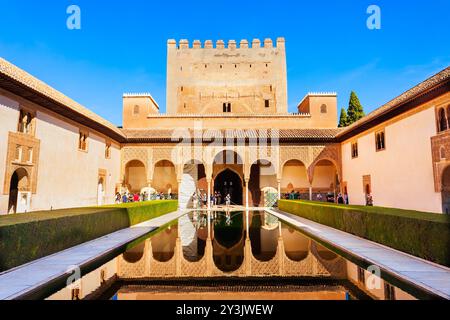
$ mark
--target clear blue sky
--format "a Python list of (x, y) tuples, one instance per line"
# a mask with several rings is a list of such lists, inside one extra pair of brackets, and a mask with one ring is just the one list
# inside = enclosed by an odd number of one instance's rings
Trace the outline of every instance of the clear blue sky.
[[(347, 106), (350, 90), (356, 91), (367, 113), (385, 103), (417, 83), (450, 65), (450, 0), (430, 0), (424, 1), (390, 0), (244, 1), (226, 0), (213, 1), (75, 0), (48, 0), (36, 1), (0, 0), (0, 55), (116, 124), (121, 125), (122, 92), (150, 92), (165, 112), (166, 39), (235, 40), (284, 36), (287, 42), (289, 111), (295, 111), (297, 104), (308, 91), (336, 91), (339, 95), (339, 107)], [(81, 8), (82, 30), (68, 30), (66, 26), (66, 8), (74, 3)], [(381, 7), (382, 29), (371, 31), (366, 26), (366, 9), (371, 3)]]

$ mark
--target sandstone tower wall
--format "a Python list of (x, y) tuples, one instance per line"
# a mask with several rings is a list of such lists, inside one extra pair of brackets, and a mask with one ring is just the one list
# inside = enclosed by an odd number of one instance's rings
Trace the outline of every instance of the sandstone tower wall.
[(196, 39), (191, 45), (187, 40), (180, 40), (178, 44), (175, 40), (168, 40), (167, 75), (167, 114), (205, 114), (230, 113), (287, 114), (287, 83), (285, 41), (283, 38), (277, 38), (275, 45), (271, 39), (266, 39), (262, 42), (255, 38), (250, 45), (247, 40), (241, 40), (238, 46), (235, 40), (230, 40), (226, 46), (223, 40), (218, 40), (214, 46), (212, 41), (208, 40), (203, 44)]

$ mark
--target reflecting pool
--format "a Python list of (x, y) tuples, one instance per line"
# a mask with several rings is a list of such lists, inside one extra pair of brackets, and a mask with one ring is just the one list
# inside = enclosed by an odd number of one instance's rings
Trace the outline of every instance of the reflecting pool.
[(347, 261), (295, 229), (284, 223), (274, 216), (262, 211), (233, 212), (221, 211), (196, 211), (186, 215), (126, 252), (118, 258), (118, 281), (108, 294), (115, 299), (177, 299), (181, 300), (214, 299), (327, 299), (338, 300), (342, 299), (368, 297), (347, 280)]

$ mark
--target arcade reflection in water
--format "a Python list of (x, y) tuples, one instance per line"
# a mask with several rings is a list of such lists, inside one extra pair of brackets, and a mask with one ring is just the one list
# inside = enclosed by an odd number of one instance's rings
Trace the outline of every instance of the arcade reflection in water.
[[(144, 252), (151, 247), (151, 260), (161, 264), (152, 268), (165, 270), (160, 276), (197, 276), (187, 267), (197, 265), (203, 269), (203, 276), (208, 266), (208, 240), (210, 248), (211, 263), (224, 274), (236, 273), (236, 275), (242, 275), (253, 276), (257, 268), (260, 273), (278, 274), (279, 266), (282, 262), (284, 269), (295, 268), (295, 262), (306, 262), (295, 273), (289, 274), (290, 270), (280, 271), (282, 275), (302, 275), (302, 269), (306, 275), (315, 275), (320, 268), (314, 265), (315, 261), (327, 272), (327, 262), (333, 262), (333, 270), (328, 270), (330, 274), (340, 274), (339, 269), (345, 270), (345, 261), (334, 253), (323, 247), (301, 233), (281, 222), (275, 217), (265, 212), (252, 211), (248, 212), (233, 212), (213, 211), (209, 215), (204, 212), (193, 212), (180, 218), (177, 223), (160, 232), (148, 240), (150, 245), (141, 244), (125, 253), (123, 258), (125, 265), (131, 265), (149, 258), (144, 258)], [(248, 247), (247, 255), (252, 255), (247, 260), (250, 265), (245, 270), (246, 243)], [(177, 243), (183, 259), (176, 257)], [(315, 260), (310, 263), (306, 263), (307, 258)], [(132, 274), (127, 274), (125, 278), (133, 278)], [(153, 270), (150, 276), (158, 276)], [(280, 250), (284, 251), (283, 255), (277, 254)], [(213, 269), (211, 276), (217, 276)], [(177, 270), (176, 263), (182, 266)]]

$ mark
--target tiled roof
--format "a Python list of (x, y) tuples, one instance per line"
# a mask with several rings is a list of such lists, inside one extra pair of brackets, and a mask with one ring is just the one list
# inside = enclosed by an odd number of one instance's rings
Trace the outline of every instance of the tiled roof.
[(350, 134), (357, 128), (362, 126), (367, 123), (375, 120), (385, 114), (392, 111), (398, 107), (412, 100), (417, 98), (443, 83), (448, 83), (450, 80), (450, 67), (447, 68), (438, 73), (431, 77), (405, 92), (379, 108), (375, 110), (369, 114), (358, 121), (347, 127), (343, 130), (337, 135), (339, 137)]
[(199, 132), (195, 132), (191, 129), (178, 129), (174, 130), (168, 129), (164, 130), (152, 129), (123, 129), (123, 131), (129, 141), (153, 141), (158, 140), (173, 141), (177, 141), (182, 138), (186, 139), (199, 137), (201, 133), (204, 141), (220, 138), (235, 139), (277, 138), (278, 136), (280, 140), (302, 140), (306, 141), (311, 140), (324, 140), (328, 141), (333, 140), (342, 129), (288, 129), (274, 130), (252, 129), (245, 130), (241, 129), (233, 129), (225, 130), (217, 129), (203, 130)]
[(0, 57), (0, 74), (9, 78), (15, 81), (21, 85), (50, 99), (64, 106), (69, 110), (88, 118), (101, 126), (105, 127), (116, 134), (118, 136), (124, 137), (123, 134), (119, 128), (108, 121), (104, 119), (85, 107), (71, 99), (55, 89), (4, 59)]

